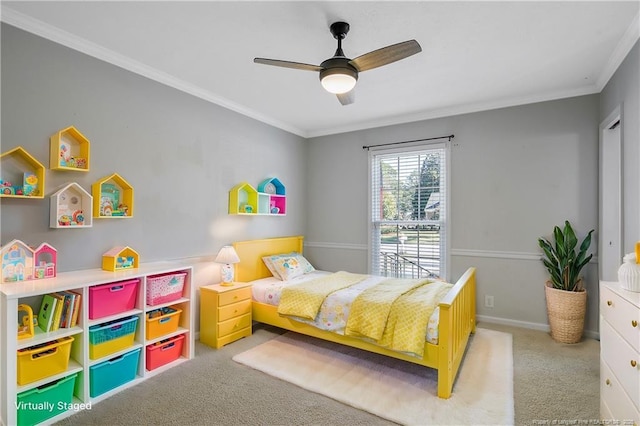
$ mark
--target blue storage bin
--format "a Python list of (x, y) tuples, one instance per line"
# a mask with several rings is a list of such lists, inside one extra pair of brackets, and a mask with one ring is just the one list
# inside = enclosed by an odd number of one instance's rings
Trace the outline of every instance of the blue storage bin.
[(141, 347), (132, 351), (90, 367), (90, 396), (95, 397), (135, 379), (138, 369), (138, 365), (141, 351)]

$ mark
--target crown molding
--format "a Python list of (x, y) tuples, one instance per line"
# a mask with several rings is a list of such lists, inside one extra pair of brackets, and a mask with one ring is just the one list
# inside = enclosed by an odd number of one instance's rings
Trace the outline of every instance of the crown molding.
[(304, 131), (247, 108), (199, 87), (130, 58), (79, 37), (14, 10), (3, 4), (1, 8), (0, 21), (85, 54), (121, 68), (217, 105), (240, 114), (304, 138), (308, 136)]
[(635, 17), (625, 32), (622, 38), (610, 56), (608, 61), (598, 79), (596, 84), (599, 92), (603, 90), (606, 85), (615, 72), (619, 67), (635, 44), (638, 39), (640, 39), (640, 13), (635, 16)]

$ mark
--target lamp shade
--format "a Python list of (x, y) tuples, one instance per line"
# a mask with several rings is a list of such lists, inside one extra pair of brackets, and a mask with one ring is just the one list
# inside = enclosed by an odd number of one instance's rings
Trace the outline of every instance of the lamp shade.
[[(349, 92), (355, 87), (357, 80), (357, 72), (353, 67), (343, 66), (336, 66), (332, 64), (328, 64), (332, 66), (320, 71), (320, 78), (323, 88), (329, 92), (335, 94), (340, 94)], [(322, 63), (324, 64), (335, 59), (330, 59)]]
[(228, 264), (234, 264), (240, 262), (240, 260), (235, 250), (232, 246), (225, 246), (220, 249), (214, 262)]

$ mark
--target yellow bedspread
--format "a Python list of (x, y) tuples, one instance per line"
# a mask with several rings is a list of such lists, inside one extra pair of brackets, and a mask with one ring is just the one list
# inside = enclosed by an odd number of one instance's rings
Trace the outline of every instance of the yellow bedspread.
[(442, 299), (453, 285), (445, 282), (425, 280), (421, 281), (402, 279), (389, 279), (372, 288), (366, 290), (357, 297), (352, 304), (345, 331), (347, 335), (370, 338), (381, 346), (397, 351), (412, 353), (422, 357), (424, 351), (425, 335), (429, 319), (437, 305), (438, 301)]
[(360, 282), (366, 278), (366, 275), (340, 271), (328, 276), (285, 287), (282, 291), (280, 302), (278, 306), (278, 313), (281, 315), (289, 315), (311, 320), (315, 319), (322, 304), (328, 295), (332, 293)]

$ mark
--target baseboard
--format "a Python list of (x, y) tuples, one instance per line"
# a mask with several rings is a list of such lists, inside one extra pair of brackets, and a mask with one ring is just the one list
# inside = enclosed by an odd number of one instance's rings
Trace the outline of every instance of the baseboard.
[[(537, 323), (521, 321), (517, 320), (494, 317), (482, 315), (477, 315), (476, 318), (478, 323), (484, 322), (489, 323), (512, 326), (521, 328), (530, 329), (547, 332), (549, 332), (550, 328), (548, 324)], [(584, 330), (584, 336), (595, 340), (599, 340), (600, 338), (598, 332), (591, 330)]]

